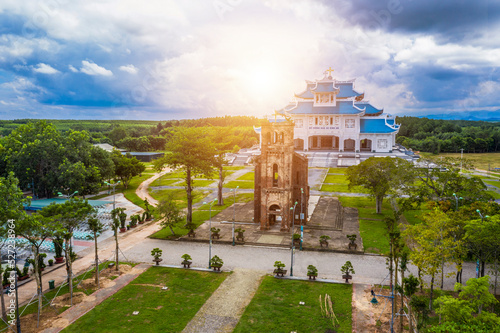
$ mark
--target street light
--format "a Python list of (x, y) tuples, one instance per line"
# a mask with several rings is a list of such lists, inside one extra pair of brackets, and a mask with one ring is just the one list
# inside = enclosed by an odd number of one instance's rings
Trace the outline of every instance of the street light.
[(233, 214), (232, 234), (232, 240), (233, 238), (232, 245), (233, 246), (235, 246), (235, 212), (236, 196), (236, 192), (239, 187), (238, 185), (235, 189), (234, 189), (230, 191), (234, 191)]
[(454, 193), (453, 192), (454, 199), (455, 197), (456, 205), (456, 211), (458, 211), (458, 202), (459, 198), (461, 200), (463, 200), (463, 197), (456, 197), (458, 196)]
[(116, 186), (121, 182), (119, 181), (118, 181), (115, 183), (110, 183), (106, 181), (104, 183), (109, 186), (112, 186), (113, 188), (113, 211), (115, 208), (115, 190)]
[(292, 222), (291, 235), (291, 241), (292, 239), (291, 248), (291, 263), (290, 272), (290, 276), (293, 276), (293, 263), (294, 245), (294, 237), (293, 239), (294, 232), (294, 228), (295, 210), (296, 206), (298, 202), (295, 202), (294, 206), (289, 209), (292, 210), (293, 210)]
[[(210, 205), (209, 212), (210, 210), (209, 228), (209, 268), (211, 268), (211, 251), (212, 243), (211, 226), (211, 209), (213, 205), (213, 204), (217, 202), (217, 199), (214, 199), (211, 203), (210, 201)], [(207, 204), (207, 202), (203, 202), (203, 204)]]
[[(479, 258), (478, 257), (476, 264), (476, 278), (479, 278), (479, 274), (480, 264)], [(488, 214), (483, 216), (479, 209), (476, 209), (476, 211), (479, 215), (481, 218), (481, 222), (483, 223), (485, 218), (489, 218)]]
[(65, 197), (69, 199), (71, 199), (71, 197), (73, 197), (76, 193), (77, 195), (78, 191), (76, 191), (70, 195), (64, 195), (64, 194), (60, 192), (56, 192), (58, 193), (58, 197)]

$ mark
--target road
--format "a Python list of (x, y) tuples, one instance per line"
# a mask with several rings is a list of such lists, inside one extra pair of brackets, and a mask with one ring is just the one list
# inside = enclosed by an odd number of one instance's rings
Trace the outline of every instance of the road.
[[(357, 283), (372, 284), (381, 283), (388, 274), (385, 257), (373, 255), (359, 255), (327, 252), (307, 251), (296, 251), (294, 258), (293, 276), (306, 277), (307, 265), (315, 265), (319, 272), (318, 279), (324, 278), (341, 281), (341, 275), (340, 268), (347, 260), (351, 261), (356, 273), (353, 280)], [(278, 260), (286, 264), (286, 268), (290, 273), (291, 249), (250, 246), (234, 246), (223, 244), (212, 244), (212, 256), (217, 255), (224, 260), (223, 270), (232, 270), (236, 268), (262, 270), (272, 273), (274, 262)], [(208, 267), (209, 249), (208, 243), (158, 240), (154, 239), (146, 239), (139, 244), (124, 251), (127, 259), (136, 262), (152, 262), (151, 250), (157, 247), (163, 250), (163, 264), (170, 265), (180, 265), (182, 254), (189, 253), (193, 259), (193, 267)], [(475, 263), (464, 263), (463, 283), (475, 275)], [(455, 281), (454, 276), (445, 279), (444, 289), (453, 289)], [(418, 271), (413, 266), (409, 268), (416, 277)], [(444, 273), (451, 273), (455, 270), (447, 268)], [(440, 277), (436, 277), (436, 285), (439, 285)], [(388, 284), (388, 280), (383, 283)]]

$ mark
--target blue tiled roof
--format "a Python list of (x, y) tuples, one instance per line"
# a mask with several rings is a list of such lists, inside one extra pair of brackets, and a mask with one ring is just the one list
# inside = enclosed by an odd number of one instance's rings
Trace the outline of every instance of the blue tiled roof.
[(284, 118), (280, 118), (282, 117), (278, 118), (272, 118), (272, 119), (270, 118), (267, 120), (271, 123), (279, 123), (288, 121)]
[(366, 110), (365, 114), (375, 114), (383, 111), (383, 109), (378, 109), (371, 105), (372, 104), (366, 103), (356, 103), (354, 104), (360, 108), (366, 108)]
[(311, 89), (312, 90), (315, 92), (319, 93), (324, 92), (332, 92), (338, 90), (338, 88), (334, 87), (332, 82), (326, 82), (324, 83), (318, 83), (316, 87)]
[(308, 83), (305, 91), (302, 92), (298, 94), (295, 94), (296, 97), (305, 98), (314, 98), (314, 94), (309, 90), (315, 86), (315, 84), (313, 83)]
[(289, 113), (294, 114), (358, 114), (364, 111), (360, 110), (353, 106), (353, 101), (337, 101), (336, 106), (330, 106), (314, 107), (312, 101), (299, 101), (297, 107), (290, 110)]
[(360, 119), (360, 133), (392, 133), (396, 131), (398, 129), (394, 129), (386, 125), (385, 120), (386, 119), (362, 119), (364, 118)]
[(355, 97), (361, 95), (361, 93), (356, 92), (353, 88), (353, 83), (337, 83), (337, 86), (340, 90), (339, 94), (336, 96), (339, 97), (343, 98), (350, 97)]

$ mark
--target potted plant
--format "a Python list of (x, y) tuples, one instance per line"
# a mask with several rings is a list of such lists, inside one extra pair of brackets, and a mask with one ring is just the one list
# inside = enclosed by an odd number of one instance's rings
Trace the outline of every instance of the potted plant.
[(299, 246), (300, 244), (300, 234), (294, 233), (293, 236), (293, 245), (295, 246)]
[(49, 259), (48, 262), (49, 266), (53, 266), (54, 264), (54, 260), (53, 259)]
[(196, 234), (194, 231), (194, 230), (196, 226), (194, 223), (189, 223), (184, 226), (184, 227), (188, 229), (189, 229), (189, 231), (187, 235), (189, 236), (187, 237), (192, 237), (194, 238)]
[(129, 224), (131, 228), (135, 228), (137, 225), (139, 215), (135, 214), (136, 215), (131, 215), (130, 218), (130, 222)]
[(40, 271), (44, 271), (44, 269), (46, 266), (46, 264), (44, 262), (44, 258), (48, 257), (46, 253), (39, 253), (39, 263)]
[(63, 240), (59, 237), (61, 236), (55, 236), (57, 237), (53, 239), (54, 248), (55, 252), (55, 263), (62, 263), (64, 262), (64, 258), (62, 254), (63, 250)]
[(213, 271), (220, 271), (220, 269), (223, 265), (223, 260), (216, 255), (215, 255), (211, 258), (210, 262), (210, 266), (215, 270)]
[(213, 227), (210, 229), (211, 233), (211, 237), (212, 239), (216, 238), (219, 239), (220, 237), (219, 232), (220, 234), (220, 228), (217, 228)]
[(192, 264), (191, 260), (192, 260), (191, 256), (189, 254), (185, 254), (180, 257), (183, 259), (182, 264), (184, 268), (190, 268), (191, 263)]
[(153, 261), (157, 263), (155, 264), (158, 265), (160, 264), (158, 263), (162, 261), (162, 258), (160, 258), (162, 254), (162, 250), (158, 248), (154, 248), (151, 252), (151, 254), (154, 258)]
[(327, 248), (328, 246), (328, 240), (332, 238), (331, 237), (327, 235), (321, 235), (320, 238), (320, 247), (323, 247), (324, 244)]
[(318, 274), (318, 271), (316, 267), (312, 265), (309, 265), (307, 268), (307, 275), (309, 278), (309, 280), (315, 280)]
[(352, 275), (350, 274), (355, 274), (355, 272), (352, 265), (350, 261), (346, 261), (346, 263), (341, 267), (342, 277), (342, 278), (346, 280), (346, 281), (344, 282), (349, 283), (349, 279), (352, 279)]
[(283, 269), (285, 266), (285, 264), (280, 261), (275, 261), (274, 266), (276, 268), (273, 272), (275, 275), (283, 277), (285, 273), (286, 274), (287, 271)]
[(136, 213), (138, 223), (140, 224), (144, 224), (145, 220), (144, 213), (143, 215), (137, 214)]
[(7, 289), (10, 285), (9, 276), (10, 278), (10, 273), (12, 269), (11, 269), (7, 267), (4, 271), (3, 282), (2, 280), (3, 288), (3, 289)]
[(120, 208), (121, 210), (119, 214), (118, 215), (120, 222), (121, 227), (120, 230), (121, 232), (125, 232), (127, 230), (125, 225), (126, 221), (127, 215), (124, 211), (125, 210), (124, 208)]
[(23, 271), (21, 271), (16, 265), (16, 271), (18, 275), (18, 280), (21, 281), (29, 278), (29, 266), (27, 266), (23, 267)]
[(352, 249), (356, 250), (357, 246), (357, 244), (355, 243), (357, 236), (356, 234), (351, 234), (353, 235), (348, 235), (346, 236), (349, 240), (350, 241), (348, 245), (348, 249), (354, 248)]
[(150, 205), (147, 199), (145, 199), (144, 202), (145, 207), (145, 211), (143, 215), (144, 216), (146, 221), (150, 221), (152, 218), (152, 217), (150, 209)]
[(241, 228), (236, 228), (235, 231), (237, 234), (236, 238), (238, 241), (242, 240), (240, 241), (244, 242), (244, 234), (245, 230)]

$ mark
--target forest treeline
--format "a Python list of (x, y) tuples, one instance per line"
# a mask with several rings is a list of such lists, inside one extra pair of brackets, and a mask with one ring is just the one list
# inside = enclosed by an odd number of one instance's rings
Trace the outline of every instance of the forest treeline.
[[(258, 143), (258, 135), (253, 131), (253, 126), (259, 126), (262, 120), (255, 117), (243, 116), (226, 116), (194, 119), (159, 121), (121, 120), (49, 120), (60, 132), (75, 131), (88, 131), (92, 143), (107, 143), (131, 151), (138, 151), (142, 152), (163, 150), (175, 127), (198, 127), (202, 128), (213, 127), (218, 131), (226, 133), (229, 141), (234, 142), (235, 148), (248, 148)], [(15, 129), (22, 125), (38, 121), (33, 119), (21, 119), (19, 120), (0, 120), (0, 136), (7, 136)]]
[(494, 122), (475, 121), (455, 120), (439, 120), (406, 116), (396, 118), (396, 123), (401, 125), (396, 141), (406, 147), (415, 150), (434, 153), (449, 152), (460, 152), (460, 149), (464, 149), (464, 152), (471, 153), (496, 152), (500, 150), (500, 122)]

